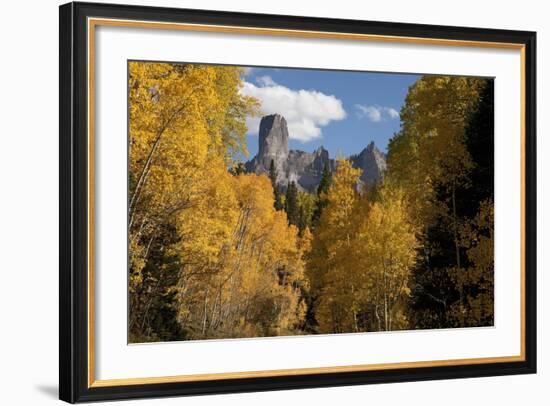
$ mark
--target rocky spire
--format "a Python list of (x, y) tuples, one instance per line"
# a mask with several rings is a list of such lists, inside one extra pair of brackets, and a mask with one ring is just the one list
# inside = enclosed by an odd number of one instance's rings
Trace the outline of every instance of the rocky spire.
[(259, 130), (259, 142), (258, 163), (265, 168), (269, 169), (272, 160), (274, 161), (275, 167), (279, 173), (283, 170), (284, 163), (287, 159), (289, 151), (288, 142), (289, 137), (287, 123), (284, 117), (278, 114), (264, 116), (261, 120)]

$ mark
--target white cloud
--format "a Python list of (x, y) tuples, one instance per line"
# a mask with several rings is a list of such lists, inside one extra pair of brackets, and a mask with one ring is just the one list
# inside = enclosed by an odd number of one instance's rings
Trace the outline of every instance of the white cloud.
[[(347, 117), (341, 100), (332, 95), (328, 95), (314, 90), (294, 90), (276, 83), (268, 75), (256, 78), (259, 86), (244, 80), (241, 94), (257, 98), (261, 103), (261, 110), (263, 114), (281, 114), (287, 121), (290, 138), (306, 142), (319, 138), (322, 134), (321, 127), (328, 125), (332, 121), (338, 121)], [(260, 118), (248, 118), (247, 123), (250, 134), (257, 134)]]
[(269, 76), (261, 76), (256, 78), (256, 82), (262, 86), (277, 86), (277, 83)]
[(364, 117), (366, 116), (370, 121), (377, 122), (381, 121), (382, 117), (382, 111), (378, 108), (374, 106), (370, 106), (358, 105), (358, 104), (354, 106), (358, 109), (358, 116), (360, 117)]
[(386, 110), (391, 119), (399, 119), (400, 115), (398, 111), (396, 109), (392, 108), (387, 108), (387, 110)]
[(398, 119), (400, 116), (399, 112), (395, 109), (391, 107), (387, 107), (374, 105), (364, 105), (356, 104), (357, 114), (359, 118), (365, 117), (374, 122), (378, 122), (389, 119)]

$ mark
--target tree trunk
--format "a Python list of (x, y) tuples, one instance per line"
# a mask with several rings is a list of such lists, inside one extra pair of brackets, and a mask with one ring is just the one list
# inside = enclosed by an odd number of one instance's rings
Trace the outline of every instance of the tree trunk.
[(149, 152), (145, 163), (143, 167), (137, 182), (136, 187), (132, 196), (130, 200), (129, 207), (129, 226), (131, 227), (133, 220), (133, 211), (145, 183), (145, 181), (149, 172), (154, 155), (160, 143), (162, 136), (167, 128), (171, 123), (173, 119), (183, 111), (185, 104), (176, 109), (164, 124), (159, 130), (156, 137), (154, 142)]
[[(454, 180), (452, 186), (452, 198), (453, 220), (453, 226), (455, 249), (457, 270), (457, 274), (462, 271), (461, 267), (460, 252), (458, 234), (458, 226), (456, 206), (456, 188)], [(459, 298), (460, 304), (459, 309), (460, 315), (459, 317), (461, 325), (463, 327), (465, 322), (464, 317), (464, 297), (462, 277), (463, 276), (459, 276)]]
[(203, 318), (202, 327), (202, 336), (205, 337), (207, 322), (207, 312), (208, 296), (209, 290), (207, 289), (205, 293), (204, 304)]

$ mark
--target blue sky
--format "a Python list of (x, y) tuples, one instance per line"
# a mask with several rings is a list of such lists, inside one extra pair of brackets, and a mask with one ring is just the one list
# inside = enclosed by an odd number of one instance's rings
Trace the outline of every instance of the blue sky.
[[(351, 154), (358, 153), (373, 140), (381, 151), (387, 152), (387, 142), (400, 127), (399, 112), (409, 88), (420, 76), (411, 74), (400, 74), (336, 71), (277, 68), (246, 68), (243, 77), (244, 85), (242, 92), (260, 99), (265, 114), (281, 113), (289, 122), (290, 148), (312, 151), (323, 145), (329, 152), (331, 157), (335, 157), (339, 152), (347, 156)], [(249, 128), (247, 139), (251, 158), (258, 150), (258, 130), (259, 118), (249, 118), (247, 121)]]

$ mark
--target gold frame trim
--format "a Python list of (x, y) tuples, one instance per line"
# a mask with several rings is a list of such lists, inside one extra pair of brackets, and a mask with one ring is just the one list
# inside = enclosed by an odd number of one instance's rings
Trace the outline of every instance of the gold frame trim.
[[(410, 37), (283, 29), (200, 24), (171, 23), (131, 20), (88, 18), (88, 25), (88, 204), (88, 343), (88, 387), (92, 388), (135, 385), (252, 378), (289, 376), (351, 372), (387, 370), (402, 368), (414, 368), (521, 362), (526, 360), (525, 286), (525, 145), (526, 127), (525, 116), (526, 48), (524, 44)], [(94, 200), (95, 182), (94, 171), (95, 153), (94, 149), (95, 141), (95, 29), (98, 26), (125, 27), (202, 32), (211, 32), (252, 35), (364, 41), (374, 42), (440, 46), (452, 46), (520, 50), (520, 65), (521, 99), (520, 103), (521, 171), (521, 220), (520, 321), (521, 329), (520, 333), (521, 347), (519, 355), (511, 356), (391, 363), (306, 368), (185, 375), (99, 380), (95, 380), (95, 341), (94, 330), (95, 322), (94, 309), (95, 305), (94, 250)]]

